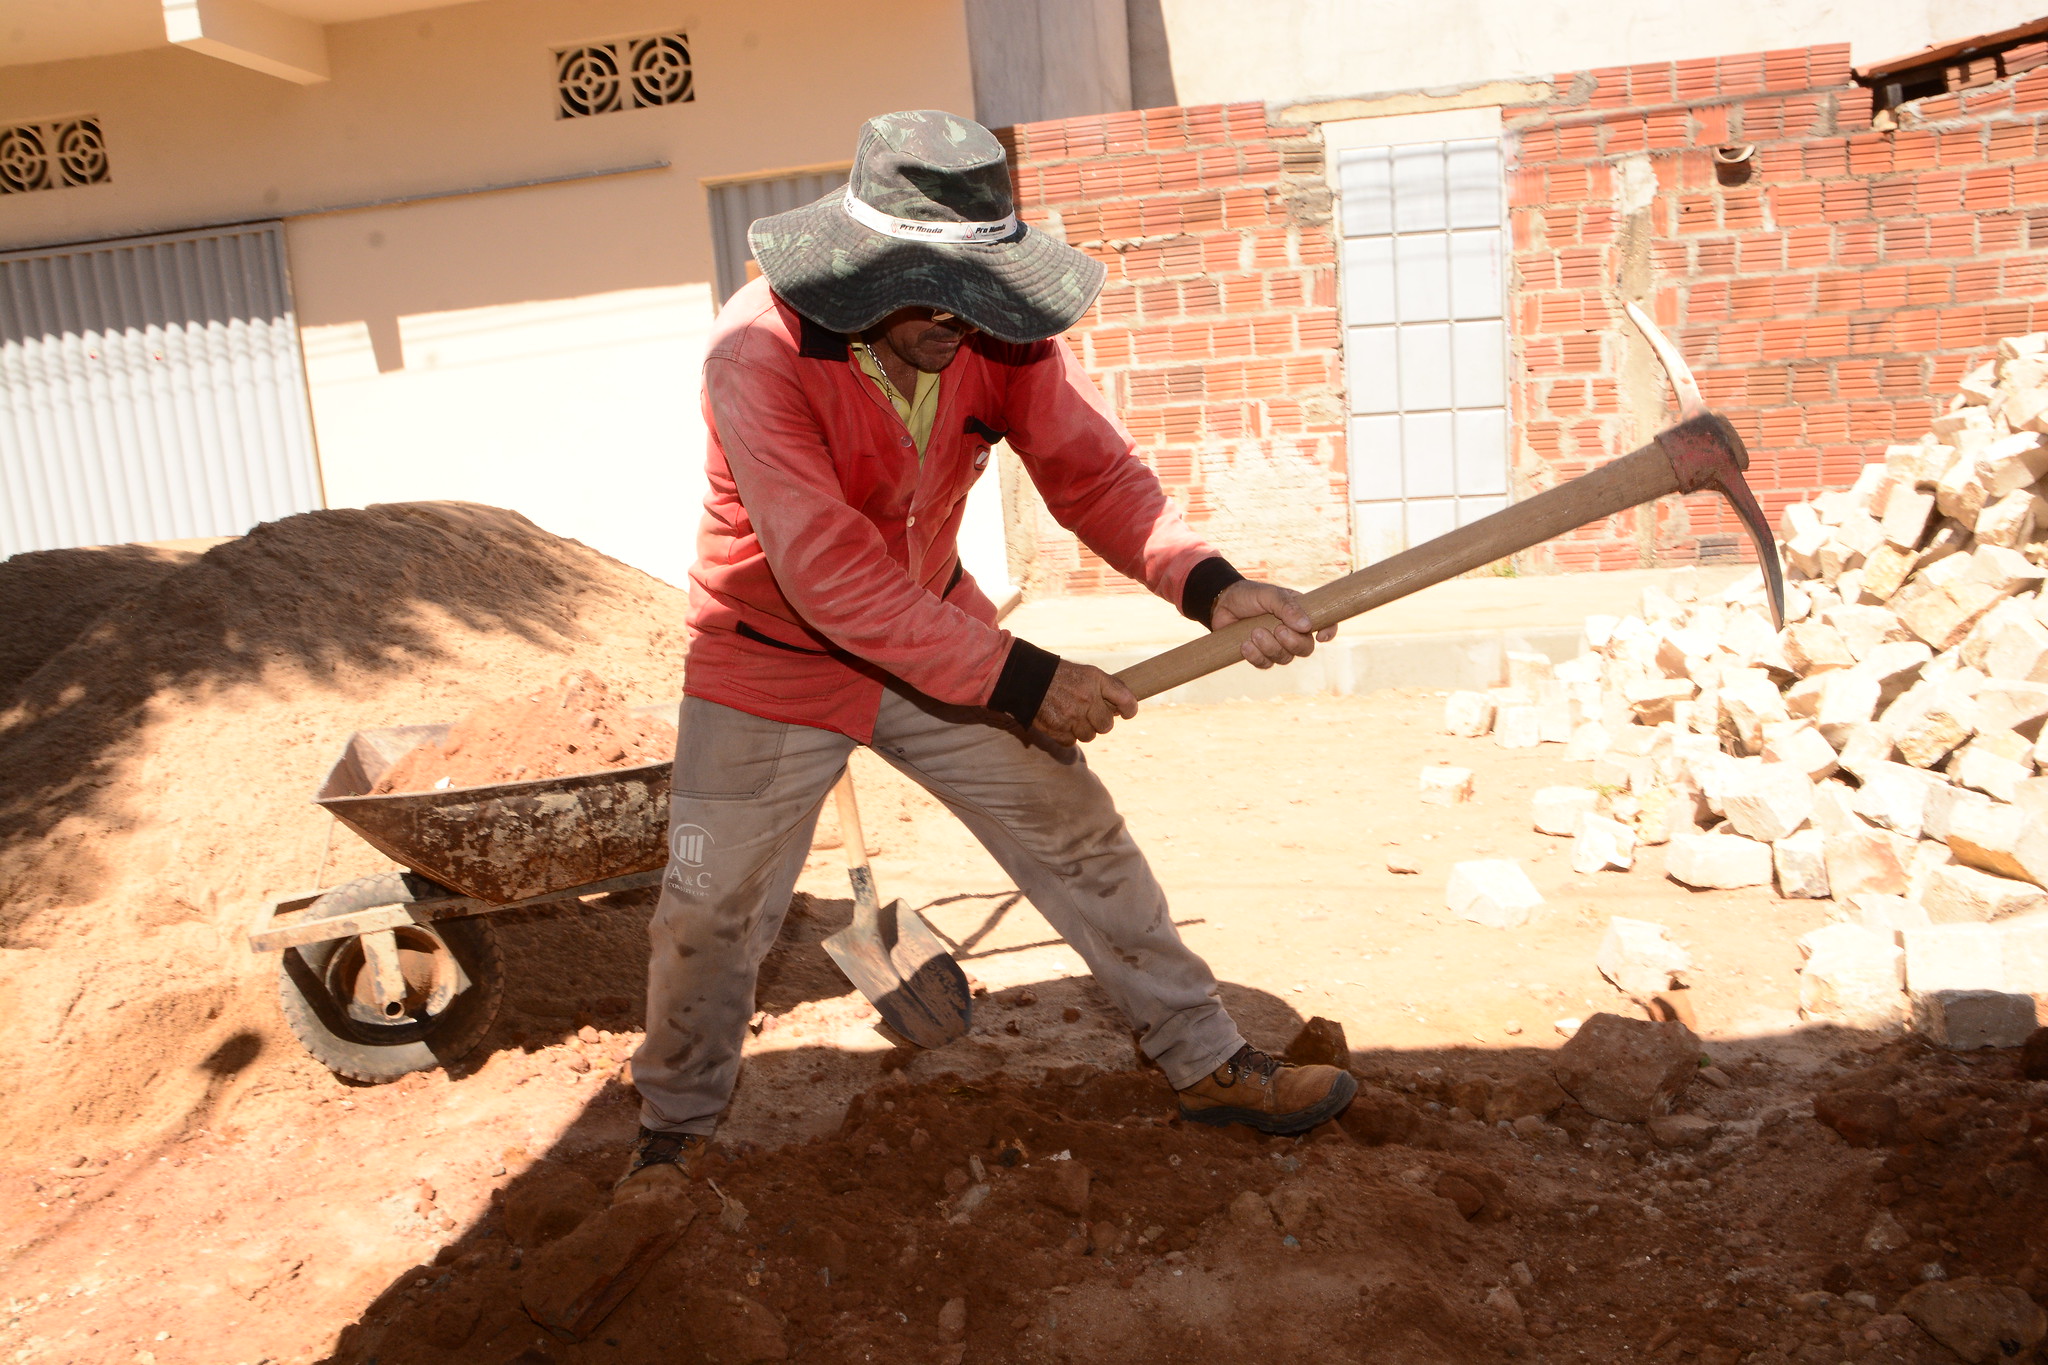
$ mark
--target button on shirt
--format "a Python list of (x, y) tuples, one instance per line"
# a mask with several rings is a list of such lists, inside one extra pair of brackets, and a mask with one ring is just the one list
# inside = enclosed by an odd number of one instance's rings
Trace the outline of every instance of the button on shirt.
[(910, 434), (899, 443), (914, 444), (921, 464), (928, 447), (938, 406), (941, 374), (919, 371), (912, 396), (906, 399), (890, 380), (870, 347), (858, 338), (849, 338), (852, 353), (862, 372), (872, 380), (889, 400)]

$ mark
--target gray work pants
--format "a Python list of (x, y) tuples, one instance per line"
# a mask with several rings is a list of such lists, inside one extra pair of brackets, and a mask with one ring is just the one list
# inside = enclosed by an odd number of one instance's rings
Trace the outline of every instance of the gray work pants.
[[(823, 802), (844, 769), (855, 741), (837, 732), (764, 719), (689, 697), (682, 705), (672, 802), (671, 855), (652, 923), (646, 1036), (632, 1063), (646, 1128), (709, 1135), (727, 1104), (737, 1077), (759, 966), (778, 935)], [(1177, 934), (1163, 894), (1106, 791), (1078, 752), (992, 721), (986, 711), (945, 706), (908, 690), (883, 694), (872, 746), (880, 756), (935, 796), (966, 824), (1051, 925), (1077, 950), (1175, 1088), (1184, 1088), (1221, 1066), (1244, 1042), (1219, 1000), (1213, 973)]]

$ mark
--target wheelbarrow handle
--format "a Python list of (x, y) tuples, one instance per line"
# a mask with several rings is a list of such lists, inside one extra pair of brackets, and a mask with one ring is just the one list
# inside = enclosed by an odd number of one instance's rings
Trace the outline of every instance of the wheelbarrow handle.
[(868, 860), (850, 764), (838, 780), (834, 790), (846, 863), (855, 901), (854, 926), (880, 933), (880, 909), (878, 895)]

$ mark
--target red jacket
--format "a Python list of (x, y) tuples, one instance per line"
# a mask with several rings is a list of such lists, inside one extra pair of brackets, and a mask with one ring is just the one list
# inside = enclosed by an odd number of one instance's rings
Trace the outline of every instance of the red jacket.
[(1186, 524), (1071, 351), (1057, 338), (1019, 346), (972, 334), (943, 374), (938, 412), (923, 462), (893, 406), (857, 368), (845, 339), (797, 315), (759, 279), (735, 293), (714, 324), (704, 372), (708, 488), (692, 577), (685, 692), (744, 712), (870, 739), (885, 677), (894, 675), (937, 701), (1005, 710), (1027, 725), (1042, 700), (1058, 659), (996, 627), (994, 607), (959, 566), (956, 538), (969, 488), (988, 466), (992, 443), (1008, 438), (1055, 517), (1114, 567), (1205, 622), (1217, 592), (1239, 576)]

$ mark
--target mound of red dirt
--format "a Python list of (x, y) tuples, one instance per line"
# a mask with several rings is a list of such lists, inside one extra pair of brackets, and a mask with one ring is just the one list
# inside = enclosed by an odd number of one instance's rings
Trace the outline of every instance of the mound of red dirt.
[(199, 556), (194, 552), (135, 545), (27, 552), (0, 561), (0, 601), (8, 604), (0, 617), (0, 710), (11, 704), (24, 682), (111, 607), (152, 587)]
[(671, 720), (634, 710), (600, 678), (586, 670), (565, 677), (559, 686), (485, 704), (455, 724), (440, 743), (424, 743), (400, 758), (373, 786), (374, 795), (550, 778), (569, 774), (663, 762), (673, 759), (677, 732)]
[[(10, 1020), (10, 1046), (0, 1057), (0, 1108), (11, 1115), (7, 1145), (128, 1140), (216, 1117), (243, 1088), (312, 1074), (276, 1012), (275, 957), (252, 955), (243, 939), (253, 903), (388, 868), (389, 863), (310, 804), (313, 793), (350, 731), (459, 717), (509, 693), (535, 694), (580, 667), (609, 679), (622, 705), (673, 701), (681, 695), (686, 593), (506, 511), (462, 503), (415, 503), (310, 513), (281, 520), (180, 562), (117, 600), (34, 668), (0, 723), (0, 1016)], [(0, 581), (49, 581), (58, 606), (19, 605), (23, 615), (51, 618), (89, 610), (92, 595), (69, 590), (70, 579), (12, 560)], [(153, 556), (133, 560), (131, 580), (163, 565)]]

